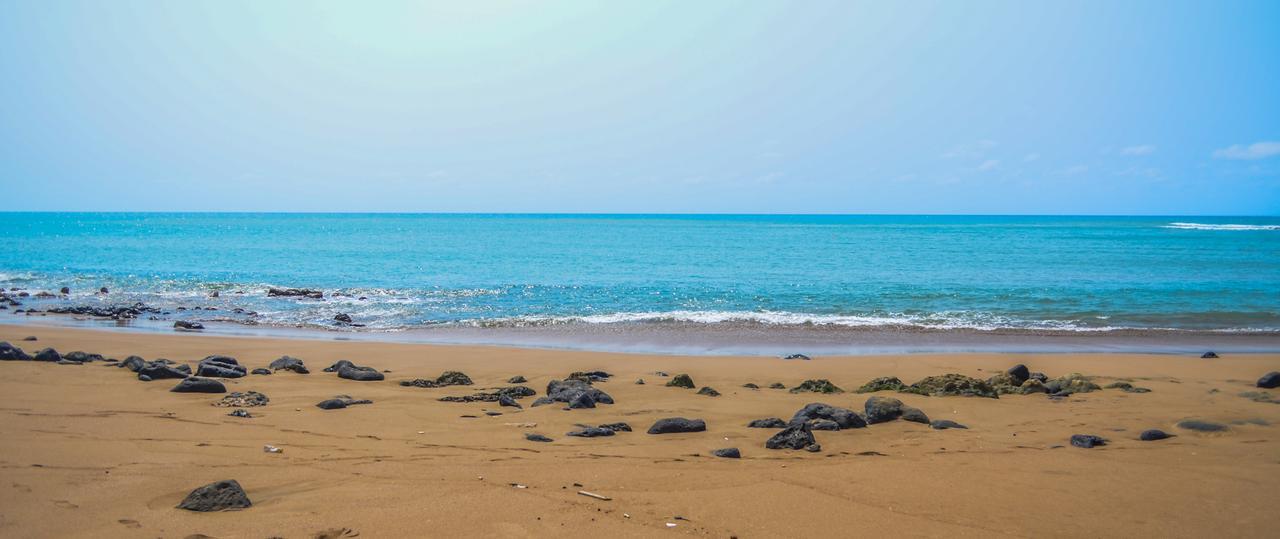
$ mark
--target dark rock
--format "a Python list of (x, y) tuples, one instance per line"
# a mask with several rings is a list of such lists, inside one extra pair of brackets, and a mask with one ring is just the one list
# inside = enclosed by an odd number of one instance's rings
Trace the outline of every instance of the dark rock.
[(717, 397), (722, 395), (715, 389), (708, 386), (704, 386), (696, 393), (699, 395), (704, 395), (706, 396)]
[(7, 342), (0, 341), (0, 360), (7, 361), (28, 361), (33, 358), (22, 350), (22, 349)]
[(334, 316), (334, 321), (340, 323), (351, 324), (353, 321), (352, 317), (348, 314), (344, 313), (340, 313)]
[(213, 406), (222, 407), (232, 407), (239, 408), (265, 406), (269, 403), (269, 398), (264, 394), (254, 391), (246, 392), (232, 392), (213, 404)]
[(505, 407), (514, 407), (519, 409), (523, 407), (511, 396), (507, 394), (500, 394), (498, 401), (499, 405)]
[(239, 509), (251, 507), (252, 503), (238, 482), (234, 480), (226, 480), (209, 484), (193, 490), (176, 508), (201, 512), (221, 511), (231, 509)]
[(1085, 393), (1099, 390), (1102, 388), (1080, 373), (1073, 373), (1050, 381), (1045, 384), (1046, 389), (1052, 394), (1059, 395), (1069, 395), (1077, 393)]
[(464, 373), (457, 371), (447, 371), (435, 379), (416, 379), (409, 381), (401, 381), (399, 385), (406, 386), (411, 386), (425, 388), (434, 388), (458, 385), (473, 385), (473, 381)]
[(214, 379), (208, 378), (189, 377), (184, 379), (176, 386), (170, 390), (171, 392), (190, 393), (225, 393), (226, 389), (222, 382)]
[(59, 292), (63, 295), (69, 295), (70, 291), (69, 287), (62, 287)]
[(584, 393), (578, 393), (573, 399), (568, 402), (568, 408), (573, 409), (584, 409), (595, 408), (596, 401), (595, 400), (590, 393), (582, 392)]
[(952, 429), (967, 429), (968, 427), (951, 420), (935, 420), (930, 423), (931, 428), (939, 430)]
[(688, 374), (678, 374), (665, 384), (669, 387), (679, 387), (689, 389), (695, 388), (696, 386)]
[(269, 288), (267, 295), (270, 297), (304, 297), (312, 299), (323, 299), (323, 292), (318, 290), (293, 288)]
[(27, 336), (22, 339), (22, 341), (34, 342), (38, 340), (37, 337), (33, 336)]
[(109, 290), (108, 288), (104, 286), (99, 289), (99, 294), (109, 294)]
[(143, 364), (136, 372), (140, 377), (145, 376), (152, 380), (167, 379), (182, 379), (191, 376), (191, 368), (187, 365), (173, 365), (167, 360), (160, 359)]
[(548, 384), (546, 394), (552, 401), (570, 403), (580, 400), (580, 395), (587, 395), (593, 403), (613, 404), (614, 400), (606, 393), (594, 387), (588, 382), (578, 379), (569, 379), (565, 380), (553, 380)]
[(1109, 384), (1103, 388), (1108, 389), (1119, 389), (1125, 392), (1132, 393), (1149, 393), (1151, 390), (1147, 388), (1133, 386), (1130, 382), (1118, 381)]
[(52, 307), (46, 310), (50, 313), (89, 316), (100, 318), (107, 318), (120, 320), (133, 319), (138, 317), (145, 313), (160, 314), (160, 309), (149, 307), (140, 302), (132, 305), (100, 306), (80, 306)]
[(785, 385), (779, 382), (771, 383), (768, 387), (771, 389), (786, 389)]
[(247, 371), (246, 367), (239, 365), (236, 359), (228, 356), (212, 355), (206, 357), (197, 364), (196, 376), (224, 378), (239, 378), (247, 375)]
[(153, 380), (149, 375), (143, 374), (139, 374), (137, 377), (139, 381), (148, 382), (153, 381)]
[(1177, 423), (1176, 426), (1183, 429), (1201, 432), (1221, 432), (1229, 430), (1228, 426), (1224, 424), (1213, 422), (1198, 420), (1185, 420)]
[(1138, 438), (1142, 441), (1154, 441), (1163, 440), (1174, 436), (1158, 429), (1150, 429), (1142, 432)]
[(873, 396), (868, 398), (864, 405), (866, 420), (869, 424), (883, 423), (897, 419), (903, 414), (903, 404), (900, 400), (888, 397)]
[(254, 375), (272, 375), (273, 371), (267, 368), (256, 368), (249, 372)]
[(919, 423), (927, 425), (931, 423), (927, 415), (922, 411), (916, 408), (904, 406), (900, 418), (905, 421)]
[(867, 424), (863, 417), (848, 409), (835, 407), (822, 403), (811, 403), (795, 413), (788, 425), (794, 425), (800, 423), (808, 423), (819, 420), (830, 420), (835, 422), (841, 429), (864, 428)]
[(806, 380), (796, 387), (790, 390), (791, 393), (812, 392), (827, 394), (836, 393), (841, 393), (844, 391), (833, 384), (829, 380), (823, 379)]
[(834, 421), (823, 419), (820, 419), (810, 422), (811, 429), (815, 431), (836, 431), (841, 430), (840, 426)]
[(320, 402), (315, 406), (327, 410), (346, 408), (353, 405), (372, 404), (373, 401), (366, 399), (354, 399), (347, 395), (338, 395), (333, 398)]
[(644, 379), (640, 378), (641, 379), (637, 379), (634, 384), (637, 385), (645, 385), (645, 383)]
[(62, 357), (63, 360), (78, 363), (84, 363), (98, 361), (105, 361), (105, 358), (99, 354), (92, 354), (81, 351), (74, 351), (66, 354)]
[(385, 376), (375, 368), (348, 364), (337, 370), (337, 377), (357, 381), (379, 381), (384, 380)]
[(751, 421), (747, 425), (748, 428), (785, 428), (788, 424), (780, 418), (772, 417), (770, 418), (759, 419)]
[(148, 363), (142, 358), (138, 356), (128, 356), (126, 359), (114, 365), (118, 368), (125, 368), (136, 373)]
[(936, 376), (930, 376), (902, 389), (901, 392), (931, 396), (975, 396), (991, 398), (998, 398), (998, 394), (990, 385), (983, 381), (959, 374), (947, 374)]
[(1022, 364), (1017, 364), (1006, 371), (1006, 373), (1012, 380), (1015, 387), (1021, 386), (1026, 381), (1030, 378), (1031, 374), (1028, 368)]
[(599, 428), (603, 428), (615, 431), (615, 432), (622, 431), (628, 432), (632, 432), (632, 428), (628, 423), (622, 422), (611, 423), (603, 424), (599, 425)]
[(813, 453), (821, 452), (821, 448), (820, 444), (815, 443), (811, 445), (806, 447), (805, 446), (805, 451)]
[(647, 434), (654, 434), (683, 433), (694, 432), (701, 432), (706, 430), (706, 425), (704, 421), (700, 419), (689, 419), (678, 417), (661, 419), (656, 422), (648, 429)]
[(905, 385), (898, 377), (879, 377), (868, 382), (856, 390), (855, 393), (868, 393), (882, 391), (897, 391), (902, 389)]
[(1071, 445), (1082, 448), (1092, 448), (1096, 446), (1101, 446), (1106, 445), (1106, 440), (1098, 436), (1082, 434), (1076, 434), (1071, 436), (1070, 441)]
[(722, 448), (711, 451), (713, 456), (721, 458), (726, 458), (737, 459), (741, 458), (741, 454), (739, 448)]
[(573, 380), (580, 380), (590, 383), (607, 381), (613, 375), (604, 371), (600, 371), (577, 371), (570, 374), (566, 379)]
[(541, 442), (545, 443), (554, 441), (553, 439), (541, 434), (533, 433), (526, 433), (524, 436), (527, 441), (537, 442)]
[(802, 449), (817, 444), (807, 421), (799, 423), (793, 423), (789, 426), (768, 439), (764, 446), (769, 449)]
[(781, 358), (784, 360), (803, 360), (807, 361), (812, 359), (806, 355), (802, 354), (791, 354)]
[(300, 359), (285, 355), (271, 362), (268, 367), (273, 371), (286, 370), (301, 374), (310, 374), (302, 359)]
[(571, 431), (566, 433), (567, 436), (580, 437), (589, 437), (612, 436), (616, 434), (613, 430), (596, 427), (586, 427), (579, 430)]
[[(514, 402), (517, 399), (535, 395), (536, 391), (526, 386), (512, 386), (508, 387), (499, 388), (491, 392), (482, 392), (464, 396), (448, 396), (437, 399), (443, 402), (501, 402), (504, 397), (510, 399)], [(400, 383), (405, 386), (405, 381)]]
[(513, 384), (520, 384), (527, 383), (527, 379), (523, 376), (518, 375), (508, 379), (507, 382)]
[(1204, 353), (1201, 357), (1201, 358), (1206, 359), (1215, 359), (1220, 357), (1213, 351), (1209, 351)]
[(324, 372), (336, 372), (345, 366), (352, 366), (355, 364), (348, 360), (339, 360), (330, 366), (324, 369), (323, 368)]
[(548, 397), (542, 397), (537, 399), (531, 403), (531, 407), (537, 407), (552, 404), (554, 404), (556, 401)]
[(1259, 378), (1256, 383), (1256, 387), (1270, 389), (1280, 387), (1280, 372), (1272, 371)]
[(752, 389), (759, 389), (759, 385), (752, 383), (747, 383), (742, 386), (743, 388)]
[(236, 409), (228, 414), (228, 416), (244, 418), (252, 418), (252, 415), (247, 411), (243, 409)]
[(32, 359), (35, 361), (56, 362), (62, 359), (60, 354), (54, 348), (44, 348), (35, 354)]
[(192, 321), (179, 320), (174, 322), (173, 327), (179, 330), (196, 331), (205, 329), (201, 323)]

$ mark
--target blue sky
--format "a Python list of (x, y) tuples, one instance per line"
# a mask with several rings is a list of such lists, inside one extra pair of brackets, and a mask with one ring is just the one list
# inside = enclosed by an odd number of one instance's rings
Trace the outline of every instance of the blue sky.
[(1280, 206), (1280, 2), (549, 2), (43, 2), (0, 2), (0, 187), (9, 210), (458, 211), (617, 212), (1215, 214), (1279, 214)]

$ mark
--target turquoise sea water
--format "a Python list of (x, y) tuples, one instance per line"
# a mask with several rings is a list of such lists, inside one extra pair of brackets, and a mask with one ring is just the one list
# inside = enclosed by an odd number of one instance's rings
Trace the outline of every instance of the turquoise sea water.
[[(26, 308), (142, 302), (183, 318), (363, 331), (449, 326), (528, 327), (591, 325), (722, 325), (1100, 332), (1119, 328), (1264, 332), (1280, 331), (1280, 218), (882, 216), (581, 215), (226, 214), (0, 213), (0, 286), (33, 292), (70, 287), (71, 296), (48, 299), (23, 298)], [(268, 298), (268, 286), (319, 288), (325, 300)], [(347, 312), (362, 329), (334, 325), (334, 315)]]

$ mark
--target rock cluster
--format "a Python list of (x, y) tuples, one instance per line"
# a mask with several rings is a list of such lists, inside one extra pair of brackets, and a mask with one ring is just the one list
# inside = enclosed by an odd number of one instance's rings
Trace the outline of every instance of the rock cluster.
[(417, 379), (399, 382), (401, 386), (408, 386), (424, 388), (434, 388), (458, 385), (473, 385), (473, 381), (464, 373), (457, 371), (447, 371), (435, 379)]

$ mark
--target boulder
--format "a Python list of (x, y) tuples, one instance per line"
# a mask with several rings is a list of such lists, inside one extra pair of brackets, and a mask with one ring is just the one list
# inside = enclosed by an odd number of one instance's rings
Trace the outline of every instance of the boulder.
[(838, 393), (843, 393), (842, 389), (836, 386), (826, 379), (818, 379), (814, 380), (806, 380), (796, 387), (790, 390), (791, 393), (811, 392), (827, 394)]
[(1150, 429), (1142, 432), (1138, 438), (1142, 441), (1160, 441), (1174, 436), (1158, 429)]
[(222, 382), (209, 378), (189, 377), (184, 379), (176, 386), (170, 390), (171, 392), (188, 393), (225, 393), (226, 389)]
[(897, 419), (903, 414), (903, 404), (900, 400), (889, 397), (872, 396), (868, 398), (864, 405), (864, 409), (867, 423), (872, 424), (887, 422)]
[(759, 419), (751, 421), (747, 425), (748, 428), (785, 428), (788, 424), (780, 418), (773, 417), (769, 418)]
[(614, 400), (606, 393), (594, 387), (588, 382), (578, 379), (568, 379), (566, 380), (553, 380), (548, 384), (546, 394), (551, 401), (556, 402), (572, 403), (579, 399), (579, 395), (588, 395), (593, 403), (613, 404)]
[(696, 393), (699, 395), (703, 395), (713, 397), (717, 397), (722, 395), (716, 390), (708, 386), (704, 386)]
[(1256, 387), (1268, 389), (1272, 389), (1280, 387), (1280, 372), (1272, 371), (1259, 378), (1256, 383)]
[(929, 425), (931, 422), (927, 415), (922, 411), (913, 407), (903, 406), (900, 418), (901, 420)]
[(136, 371), (140, 379), (145, 375), (149, 380), (170, 379), (183, 379), (192, 375), (190, 366), (184, 364), (180, 365), (173, 365), (168, 360), (158, 359), (157, 360), (145, 363)]
[(829, 420), (835, 422), (841, 429), (862, 428), (867, 425), (865, 419), (851, 410), (835, 407), (822, 403), (810, 403), (795, 413), (788, 424), (793, 425), (799, 423), (809, 423), (819, 420)]
[(200, 512), (206, 512), (248, 508), (253, 504), (238, 482), (234, 480), (223, 480), (194, 489), (176, 508)]
[(691, 378), (688, 374), (677, 374), (665, 384), (669, 387), (679, 387), (689, 389), (695, 388), (696, 386)]
[(348, 314), (344, 313), (340, 313), (334, 316), (334, 321), (338, 323), (345, 324), (351, 324), (353, 321), (352, 317)]
[(998, 398), (998, 394), (990, 385), (983, 381), (959, 374), (947, 374), (936, 376), (930, 376), (902, 389), (901, 392), (931, 396), (973, 396), (991, 398)]
[(1023, 364), (1017, 364), (1006, 371), (1006, 373), (1014, 383), (1013, 384), (1015, 387), (1020, 386), (1031, 377), (1031, 373), (1028, 368), (1028, 367)]
[(352, 364), (344, 366), (337, 371), (337, 377), (357, 381), (380, 381), (385, 379), (384, 375), (376, 369), (371, 367), (367, 367)]
[(192, 321), (179, 320), (174, 322), (173, 326), (175, 330), (193, 331), (197, 331), (205, 329), (201, 323)]
[(954, 429), (967, 429), (967, 426), (961, 424), (951, 420), (944, 420), (935, 420), (930, 423), (931, 428), (939, 430)]
[(247, 375), (247, 368), (239, 364), (235, 358), (227, 356), (212, 355), (206, 357), (197, 364), (196, 376), (224, 378), (239, 378)]
[(700, 419), (689, 419), (678, 417), (661, 419), (654, 423), (647, 431), (648, 434), (659, 434), (701, 432), (706, 430), (706, 425), (704, 421)]
[(22, 350), (22, 349), (7, 342), (0, 341), (0, 360), (7, 361), (28, 361), (33, 358)]
[(1076, 434), (1071, 436), (1070, 441), (1071, 445), (1082, 448), (1093, 448), (1093, 447), (1106, 445), (1106, 440), (1096, 435)]
[(273, 371), (286, 370), (301, 374), (309, 374), (309, 371), (301, 359), (285, 355), (271, 362), (268, 367)]
[(809, 424), (804, 421), (799, 423), (794, 423), (771, 437), (765, 442), (765, 447), (769, 449), (792, 449), (794, 450), (803, 449), (817, 444), (813, 435)]
[(32, 358), (34, 361), (57, 362), (62, 359), (60, 354), (54, 348), (44, 348), (36, 353)]
[(899, 391), (905, 386), (899, 378), (895, 377), (878, 377), (866, 383), (855, 391), (857, 393), (868, 393), (882, 391)]
[(739, 448), (720, 448), (712, 451), (712, 455), (716, 457), (723, 458), (737, 459), (741, 458), (741, 454)]

